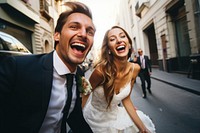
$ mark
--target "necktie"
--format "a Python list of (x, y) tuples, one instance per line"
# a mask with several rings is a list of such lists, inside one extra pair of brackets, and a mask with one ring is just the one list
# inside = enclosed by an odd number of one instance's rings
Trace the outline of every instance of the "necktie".
[(67, 89), (68, 95), (66, 103), (64, 108), (62, 112), (63, 112), (63, 117), (61, 127), (61, 133), (66, 133), (66, 124), (67, 118), (71, 104), (72, 97), (72, 93), (73, 79), (74, 75), (72, 74), (68, 74), (66, 75), (67, 83)]
[(142, 69), (145, 69), (145, 60), (142, 56), (141, 58), (141, 65)]

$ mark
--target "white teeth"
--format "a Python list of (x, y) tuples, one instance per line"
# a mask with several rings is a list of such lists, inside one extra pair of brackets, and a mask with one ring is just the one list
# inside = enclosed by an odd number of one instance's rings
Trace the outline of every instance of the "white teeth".
[(116, 48), (118, 49), (125, 48), (125, 46), (120, 46), (118, 47)]
[(72, 46), (80, 46), (84, 48), (85, 48), (85, 45), (84, 45), (80, 43), (73, 43)]

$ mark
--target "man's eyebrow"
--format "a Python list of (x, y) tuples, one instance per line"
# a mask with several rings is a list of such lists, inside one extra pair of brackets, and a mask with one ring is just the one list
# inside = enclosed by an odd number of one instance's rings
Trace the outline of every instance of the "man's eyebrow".
[(95, 32), (96, 32), (96, 28), (92, 26), (90, 26), (86, 29), (91, 29)]
[(69, 24), (81, 24), (78, 22), (74, 21), (70, 21)]
[[(76, 21), (72, 21), (68, 23), (70, 24), (74, 24), (81, 25), (81, 23)], [(91, 30), (96, 31), (96, 28), (93, 26), (88, 26), (87, 29), (93, 29)]]

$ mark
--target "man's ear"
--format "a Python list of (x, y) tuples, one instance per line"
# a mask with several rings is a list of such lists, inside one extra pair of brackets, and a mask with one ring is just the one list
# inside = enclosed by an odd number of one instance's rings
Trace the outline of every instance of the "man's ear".
[(54, 39), (55, 41), (59, 41), (60, 37), (60, 33), (58, 32), (57, 31), (54, 35)]

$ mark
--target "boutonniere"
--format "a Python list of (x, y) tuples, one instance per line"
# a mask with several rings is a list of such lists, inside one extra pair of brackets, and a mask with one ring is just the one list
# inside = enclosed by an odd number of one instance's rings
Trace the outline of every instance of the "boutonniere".
[(92, 91), (92, 87), (90, 83), (86, 78), (82, 76), (81, 78), (80, 74), (77, 79), (78, 87), (78, 88), (81, 94), (82, 93), (84, 95), (89, 95)]

